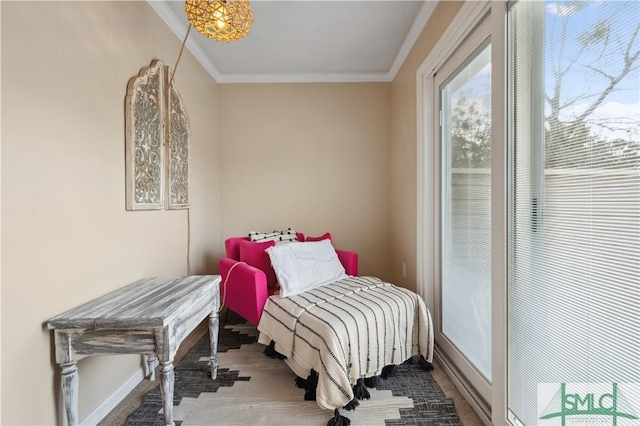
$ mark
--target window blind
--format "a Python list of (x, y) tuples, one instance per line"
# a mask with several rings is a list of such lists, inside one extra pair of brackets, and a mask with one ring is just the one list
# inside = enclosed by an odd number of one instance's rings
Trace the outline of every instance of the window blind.
[(491, 171), (491, 45), (485, 44), (463, 63), (441, 87), (442, 124), (441, 277), (441, 332), (487, 381), (491, 382)]
[(584, 383), (640, 383), (640, 144), (637, 130), (640, 123), (638, 57), (640, 3), (632, 1), (606, 2), (539, 2), (519, 1), (509, 10), (509, 150), (508, 275), (507, 394), (509, 411), (525, 425), (541, 424), (541, 408), (547, 402), (539, 400), (539, 384)]

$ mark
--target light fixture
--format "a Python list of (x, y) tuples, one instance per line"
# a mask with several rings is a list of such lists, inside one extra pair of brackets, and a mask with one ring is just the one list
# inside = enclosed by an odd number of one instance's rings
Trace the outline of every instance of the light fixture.
[(226, 42), (232, 42), (240, 40), (246, 36), (249, 32), (253, 23), (253, 15), (248, 0), (187, 0), (185, 3), (185, 9), (187, 17), (190, 23), (202, 34), (217, 41)]

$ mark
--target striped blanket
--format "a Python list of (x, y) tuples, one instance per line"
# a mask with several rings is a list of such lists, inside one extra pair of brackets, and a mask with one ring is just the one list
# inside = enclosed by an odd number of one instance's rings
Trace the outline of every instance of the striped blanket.
[(273, 340), (275, 344), (275, 350), (287, 357), (286, 362), (298, 377), (306, 378), (312, 368), (318, 373), (318, 384), (316, 390), (316, 401), (321, 408), (330, 409), (342, 408), (355, 398), (352, 387), (359, 379), (379, 375), (384, 366), (401, 363), (415, 355), (423, 355), (427, 361), (432, 362), (433, 346), (433, 333), (431, 317), (421, 297), (410, 291), (372, 277), (351, 277), (296, 295), (285, 298), (275, 295), (268, 299), (258, 326), (260, 343), (267, 345)]

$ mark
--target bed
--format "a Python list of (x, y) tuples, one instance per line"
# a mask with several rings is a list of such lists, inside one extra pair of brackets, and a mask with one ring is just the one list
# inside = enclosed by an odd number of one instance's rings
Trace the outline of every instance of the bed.
[(310, 372), (317, 372), (316, 402), (321, 408), (333, 410), (352, 407), (358, 395), (353, 392), (364, 379), (379, 376), (386, 367), (399, 364), (417, 355), (430, 364), (433, 356), (433, 328), (430, 314), (422, 298), (415, 293), (374, 277), (366, 276), (346, 277), (285, 297), (281, 295), (271, 295), (268, 299), (258, 326), (260, 343), (271, 346), (284, 357), (286, 362), (296, 375), (302, 378), (309, 376)]

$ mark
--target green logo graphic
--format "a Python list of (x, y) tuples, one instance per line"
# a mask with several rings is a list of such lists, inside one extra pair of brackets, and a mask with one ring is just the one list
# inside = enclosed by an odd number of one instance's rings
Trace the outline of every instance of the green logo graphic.
[(549, 403), (540, 417), (541, 420), (556, 418), (560, 418), (562, 426), (565, 426), (567, 417), (576, 416), (582, 416), (585, 420), (591, 416), (601, 416), (610, 417), (613, 426), (616, 426), (619, 418), (636, 420), (640, 419), (636, 414), (631, 411), (632, 408), (622, 393), (619, 391), (617, 383), (613, 383), (611, 392), (597, 393), (567, 393), (567, 383), (561, 383), (559, 389)]

